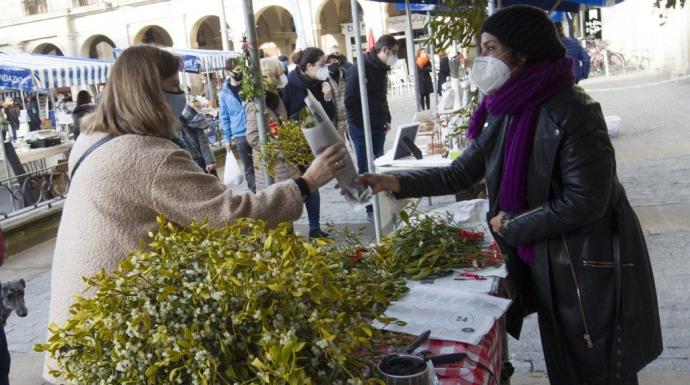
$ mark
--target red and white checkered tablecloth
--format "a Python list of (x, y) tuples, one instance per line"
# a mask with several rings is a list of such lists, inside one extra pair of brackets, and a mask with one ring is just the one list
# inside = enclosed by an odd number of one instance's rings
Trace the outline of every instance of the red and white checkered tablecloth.
[(481, 341), (479, 345), (472, 345), (464, 343), (444, 340), (429, 339), (415, 351), (415, 354), (430, 350), (432, 356), (454, 353), (466, 353), (470, 360), (465, 360), (452, 364), (435, 367), (436, 372), (441, 385), (497, 385), (490, 374), (483, 368), (474, 363), (478, 362), (491, 369), (499, 381), (502, 367), (503, 340), (500, 330), (501, 321), (497, 321)]

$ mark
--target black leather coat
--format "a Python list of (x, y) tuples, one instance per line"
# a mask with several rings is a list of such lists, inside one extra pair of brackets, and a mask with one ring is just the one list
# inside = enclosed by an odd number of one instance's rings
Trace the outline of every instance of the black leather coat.
[[(528, 169), (527, 198), (530, 209), (515, 215), (502, 231), (504, 238), (495, 235), (508, 259), (510, 277), (515, 289), (514, 302), (507, 315), (507, 332), (518, 338), (524, 315), (537, 311), (547, 367), (552, 384), (574, 384), (582, 382), (607, 380), (614, 385), (618, 379), (633, 375), (662, 352), (662, 342), (654, 279), (644, 238), (636, 217), (617, 178), (614, 152), (599, 105), (578, 87), (573, 87), (545, 102), (539, 111)], [(481, 136), (451, 166), (398, 175), (401, 187), (399, 197), (445, 195), (466, 189), (485, 177), (490, 203), (489, 219), (498, 214), (498, 194), (502, 172), (505, 137), (510, 116), (489, 116)], [(532, 265), (527, 265), (517, 257), (514, 246), (534, 242), (536, 259)]]

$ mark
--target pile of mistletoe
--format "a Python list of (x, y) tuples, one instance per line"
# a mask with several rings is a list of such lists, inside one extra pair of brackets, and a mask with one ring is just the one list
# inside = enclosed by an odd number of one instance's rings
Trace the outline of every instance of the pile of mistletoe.
[(51, 336), (46, 344), (37, 345), (36, 350), (48, 352), (58, 363), (52, 374), (77, 384), (269, 384), (273, 385), (346, 384), (383, 384), (372, 373), (371, 367), (384, 343), (392, 345), (389, 338), (369, 324), (375, 319), (385, 323), (397, 322), (382, 315), (387, 307), (407, 292), (403, 278), (422, 278), (451, 267), (476, 266), (498, 262), (498, 256), (480, 248), (482, 234), (450, 227), (448, 218), (420, 216), (406, 219), (410, 225), (378, 246), (366, 248), (353, 242), (345, 245), (309, 242), (294, 234), (289, 223), (270, 230), (262, 221), (242, 219), (221, 229), (198, 223), (181, 229), (159, 217), (159, 232), (149, 234), (149, 245), (130, 254), (112, 274), (100, 273), (85, 280), (93, 297), (78, 299), (71, 309), (72, 317), (65, 325), (50, 325)]

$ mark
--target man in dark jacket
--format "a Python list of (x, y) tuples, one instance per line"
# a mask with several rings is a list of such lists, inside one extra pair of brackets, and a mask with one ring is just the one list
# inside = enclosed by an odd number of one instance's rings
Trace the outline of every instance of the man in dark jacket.
[(21, 99), (15, 98), (10, 102), (8, 103), (5, 109), (5, 113), (10, 125), (12, 132), (12, 140), (15, 141), (17, 140), (17, 132), (19, 128), (20, 123), (19, 118), (21, 107)]
[(38, 99), (36, 94), (30, 94), (28, 101), (26, 105), (27, 109), (28, 120), (30, 131), (35, 131), (41, 129), (41, 121), (39, 111), (39, 106)]
[[(367, 52), (364, 56), (364, 63), (373, 147), (373, 156), (378, 157), (383, 156), (386, 133), (390, 130), (391, 117), (387, 99), (387, 77), (388, 73), (397, 60), (399, 44), (392, 35), (382, 35), (378, 40), (373, 51)], [(356, 153), (359, 173), (367, 173), (368, 169), (359, 83), (359, 75), (356, 66), (352, 66), (348, 74), (345, 95), (345, 102), (348, 118), (349, 133)], [(373, 208), (370, 204), (367, 208), (368, 219), (371, 221), (373, 217)]]

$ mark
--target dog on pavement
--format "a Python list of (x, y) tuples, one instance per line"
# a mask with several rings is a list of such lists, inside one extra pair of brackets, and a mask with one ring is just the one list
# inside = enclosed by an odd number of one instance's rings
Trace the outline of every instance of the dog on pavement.
[(25, 282), (23, 279), (19, 279), (2, 284), (2, 303), (0, 307), (0, 315), (3, 328), (6, 323), (6, 321), (13, 311), (20, 317), (26, 317), (28, 313), (25, 303), (24, 297), (25, 291)]

